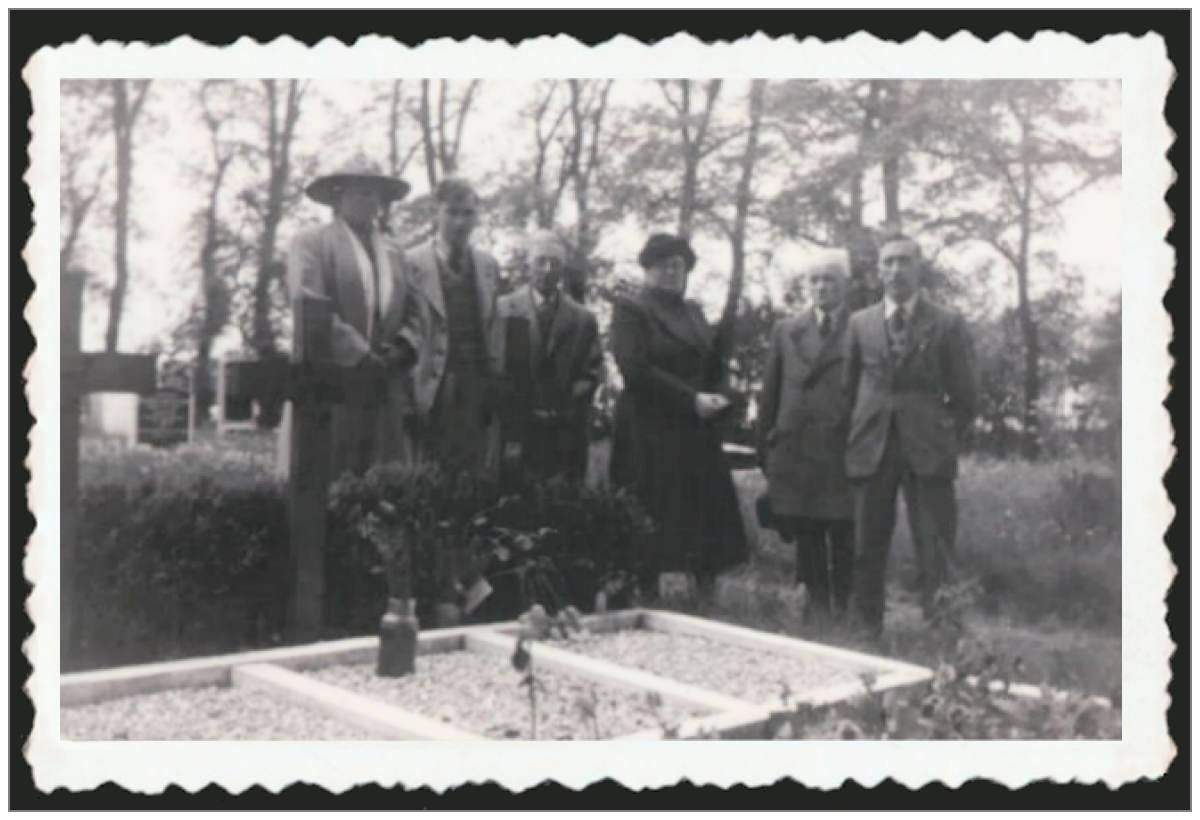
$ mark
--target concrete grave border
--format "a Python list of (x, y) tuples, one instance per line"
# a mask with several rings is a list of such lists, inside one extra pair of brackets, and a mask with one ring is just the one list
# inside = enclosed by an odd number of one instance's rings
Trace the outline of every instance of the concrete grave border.
[[(69, 707), (169, 689), (209, 686), (248, 686), (263, 690), (385, 738), (437, 740), (487, 740), (481, 736), (357, 693), (317, 681), (297, 672), (338, 664), (374, 663), (378, 649), (378, 637), (366, 636), (312, 644), (63, 675), (60, 687), (60, 706)], [(659, 694), (664, 700), (708, 710), (708, 714), (683, 721), (672, 736), (682, 739), (715, 735), (723, 738), (758, 737), (774, 708), (629, 667), (580, 655), (564, 648), (532, 640), (529, 647), (536, 664), (621, 689)], [(705, 637), (715, 641), (800, 657), (818, 657), (858, 668), (875, 676), (873, 692), (914, 685), (932, 679), (932, 670), (900, 661), (662, 610), (634, 609), (584, 616), (581, 624), (593, 633), (637, 628)], [(454, 651), (476, 652), (508, 657), (515, 647), (520, 624), (512, 621), (429, 630), (420, 633), (417, 650), (421, 655)], [(821, 704), (846, 700), (865, 692), (862, 683), (854, 681), (794, 691), (793, 702)], [(619, 740), (664, 739), (663, 730), (648, 730), (615, 738)]]

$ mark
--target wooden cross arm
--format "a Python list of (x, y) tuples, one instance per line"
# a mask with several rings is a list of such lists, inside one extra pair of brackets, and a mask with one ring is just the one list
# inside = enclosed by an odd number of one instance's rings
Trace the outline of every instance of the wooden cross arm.
[(312, 401), (335, 404), (344, 401), (347, 395), (385, 395), (388, 376), (326, 361), (291, 362), (278, 361), (239, 362), (236, 378), (231, 386), (233, 392), (261, 401), (271, 401), (285, 398), (297, 401)]
[(156, 356), (109, 353), (83, 353), (72, 355), (64, 355), (61, 362), (62, 378), (67, 381), (75, 381), (79, 386), (79, 393), (112, 392), (125, 392), (146, 395), (154, 394), (157, 386)]

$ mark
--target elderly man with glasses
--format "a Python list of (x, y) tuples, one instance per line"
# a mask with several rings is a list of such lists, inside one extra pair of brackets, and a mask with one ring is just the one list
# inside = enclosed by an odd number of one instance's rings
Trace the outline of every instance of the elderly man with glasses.
[(592, 398), (602, 378), (603, 357), (596, 318), (582, 305), (566, 293), (563, 284), (567, 253), (563, 243), (551, 230), (534, 231), (525, 244), (531, 281), (499, 299), (498, 314), (506, 324), (506, 371), (515, 389), (515, 412), (506, 415), (504, 435), (506, 450), (514, 451), (514, 462), (527, 472), (538, 477), (562, 476), (577, 483), (584, 479), (588, 457), (587, 427)]
[(816, 254), (802, 270), (798, 280), (807, 286), (811, 306), (777, 323), (772, 332), (763, 390), (759, 402), (760, 453), (768, 481), (768, 494), (772, 515), (782, 536), (796, 542), (797, 580), (804, 583), (809, 595), (808, 614), (823, 618), (846, 609), (851, 588), (854, 553), (851, 493), (844, 467), (845, 432), (849, 408), (841, 385), (848, 312), (844, 303), (849, 272), (848, 257), (844, 251), (832, 250)]

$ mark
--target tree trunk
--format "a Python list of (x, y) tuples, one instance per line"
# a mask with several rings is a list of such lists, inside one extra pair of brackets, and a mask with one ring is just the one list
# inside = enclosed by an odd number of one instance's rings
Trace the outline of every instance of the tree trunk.
[(753, 195), (752, 187), (753, 175), (758, 153), (758, 142), (765, 95), (765, 80), (752, 80), (749, 98), (749, 123), (745, 147), (740, 164), (740, 171), (735, 204), (735, 215), (731, 239), (732, 270), (726, 300), (721, 319), (723, 324), (731, 324), (735, 321), (744, 285), (745, 269), (745, 241), (750, 207)]
[(1020, 219), (1020, 245), (1018, 263), (1016, 267), (1018, 290), (1018, 319), (1024, 351), (1022, 426), (1022, 451), (1026, 458), (1035, 459), (1040, 455), (1040, 425), (1037, 405), (1040, 395), (1041, 384), (1040, 375), (1040, 349), (1038, 329), (1032, 313), (1029, 292), (1029, 249), (1031, 228), (1029, 208), (1027, 202)]
[(400, 119), (402, 80), (394, 80), (392, 84), (389, 108), (388, 131), (389, 158), (390, 175), (397, 177), (401, 174), (401, 166), (398, 131)]
[(289, 80), (282, 106), (282, 117), (279, 108), (279, 91), (275, 80), (264, 80), (268, 106), (267, 151), (269, 170), (266, 201), (264, 205), (262, 231), (258, 245), (256, 277), (253, 292), (252, 334), (253, 346), (260, 360), (279, 356), (275, 327), (271, 320), (272, 285), (283, 277), (283, 265), (274, 258), (278, 230), (284, 214), (284, 199), (290, 175), (290, 154), (296, 123), (299, 117), (301, 92), (298, 80)]
[(901, 88), (898, 80), (879, 81), (881, 94), (879, 100), (880, 126), (876, 137), (881, 137), (879, 146), (885, 214), (885, 223), (894, 230), (901, 230), (900, 197), (900, 142), (895, 131), (899, 113)]
[(105, 337), (105, 351), (114, 352), (118, 347), (121, 322), (129, 278), (128, 251), (128, 240), (133, 163), (132, 146), (133, 129), (148, 89), (148, 81), (143, 83), (134, 99), (130, 98), (128, 80), (121, 79), (109, 81), (112, 100), (112, 120), (116, 160), (116, 193), (114, 211), (114, 282), (110, 295), (109, 314)]
[(429, 80), (424, 78), (421, 82), (421, 95), (417, 118), (421, 130), (427, 178), (431, 192), (435, 189), (438, 181), (437, 166), (437, 149), (434, 142), (429, 93)]

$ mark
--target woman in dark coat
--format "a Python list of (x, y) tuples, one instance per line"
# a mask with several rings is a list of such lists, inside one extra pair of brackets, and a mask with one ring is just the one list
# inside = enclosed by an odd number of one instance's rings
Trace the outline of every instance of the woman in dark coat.
[(705, 585), (719, 572), (746, 559), (747, 546), (730, 470), (724, 459), (717, 424), (731, 403), (720, 391), (726, 376), (725, 347), (697, 304), (684, 299), (688, 276), (697, 258), (686, 240), (658, 233), (650, 237), (638, 258), (645, 271), (645, 285), (639, 294), (615, 298), (611, 332), (613, 351), (624, 381), (624, 390), (617, 403), (611, 479), (615, 486), (632, 488), (658, 525), (648, 569), (655, 572), (689, 572)]

